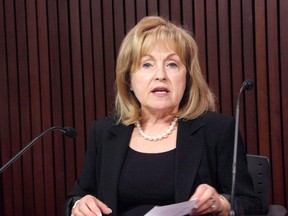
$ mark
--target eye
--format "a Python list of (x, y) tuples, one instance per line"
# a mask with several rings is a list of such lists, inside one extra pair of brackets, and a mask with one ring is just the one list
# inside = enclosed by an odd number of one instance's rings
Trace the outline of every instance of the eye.
[(171, 63), (168, 63), (167, 67), (168, 65), (168, 67), (173, 69), (178, 67), (178, 65), (174, 62), (169, 62)]
[(148, 63), (144, 63), (142, 66), (144, 67), (142, 68), (148, 68), (152, 67), (152, 64)]

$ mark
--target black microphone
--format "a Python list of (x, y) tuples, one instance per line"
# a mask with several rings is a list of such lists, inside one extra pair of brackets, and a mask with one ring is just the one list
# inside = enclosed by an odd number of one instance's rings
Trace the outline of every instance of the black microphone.
[(53, 127), (52, 127), (43, 132), (36, 137), (25, 147), (20, 151), (4, 165), (0, 170), (0, 174), (5, 170), (16, 160), (23, 154), (31, 147), (35, 144), (36, 140), (37, 141), (47, 133), (51, 131), (55, 131), (56, 130), (61, 131), (64, 135), (69, 137), (71, 138), (75, 138), (77, 135), (76, 129), (68, 127), (63, 127), (55, 126)]
[(65, 127), (63, 128), (59, 128), (59, 129), (64, 135), (69, 137), (70, 138), (75, 138), (77, 135), (77, 133), (75, 129), (70, 127)]
[(250, 90), (252, 89), (254, 85), (254, 81), (252, 80), (245, 80), (243, 83), (238, 95), (236, 108), (235, 125), (234, 144), (233, 162), (232, 167), (232, 178), (231, 197), (231, 209), (229, 213), (230, 216), (235, 216), (234, 205), (235, 188), (236, 176), (237, 155), (238, 141), (239, 120), (240, 104), (242, 93), (246, 90)]

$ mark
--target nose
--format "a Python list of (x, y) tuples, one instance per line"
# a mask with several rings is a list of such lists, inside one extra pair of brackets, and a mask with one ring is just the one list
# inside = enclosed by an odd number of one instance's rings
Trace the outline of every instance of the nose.
[(155, 76), (156, 80), (160, 80), (161, 81), (166, 80), (167, 77), (165, 76), (167, 76), (165, 68), (162, 64), (161, 66), (158, 67), (156, 73), (156, 74)]

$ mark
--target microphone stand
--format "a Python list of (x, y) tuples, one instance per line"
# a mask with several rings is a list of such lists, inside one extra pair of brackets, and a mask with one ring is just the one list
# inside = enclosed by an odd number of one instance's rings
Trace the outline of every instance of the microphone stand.
[(63, 128), (58, 126), (53, 126), (55, 127), (52, 127), (43, 132), (35, 138), (26, 146), (20, 151), (4, 165), (0, 170), (0, 175), (5, 170), (16, 160), (30, 148), (34, 145), (36, 141), (37, 141), (47, 133), (51, 131), (60, 130), (64, 135), (69, 137), (71, 138), (75, 138), (77, 134), (75, 129), (66, 127)]
[(242, 85), (237, 99), (236, 111), (235, 118), (235, 124), (234, 143), (233, 161), (232, 168), (232, 178), (231, 197), (231, 209), (229, 213), (229, 216), (235, 216), (234, 205), (235, 188), (236, 176), (237, 157), (238, 140), (239, 122), (240, 105), (242, 93), (246, 90), (248, 90), (252, 89), (254, 85), (254, 81), (250, 80), (245, 80)]

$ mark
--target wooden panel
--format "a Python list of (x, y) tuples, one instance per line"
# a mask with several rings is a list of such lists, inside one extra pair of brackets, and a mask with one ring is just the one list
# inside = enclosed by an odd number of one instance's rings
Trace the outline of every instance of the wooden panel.
[[(0, 31), (0, 90), (1, 94), (0, 99), (0, 113), (6, 113), (6, 115), (2, 116), (1, 115), (0, 128), (0, 162), (8, 160), (8, 156), (10, 155), (8, 146), (5, 146), (4, 143), (8, 142), (9, 138), (8, 131), (7, 129), (5, 134), (4, 132), (5, 128), (10, 126), (9, 125), (9, 119), (8, 117), (9, 111), (6, 99), (8, 98), (7, 74), (6, 55), (5, 43), (6, 41), (5, 34), (5, 30), (4, 9), (3, 4), (0, 4), (0, 26), (2, 26), (3, 31)], [(5, 181), (0, 176), (0, 194), (2, 194)], [(0, 195), (0, 209), (1, 209), (0, 213), (3, 213), (2, 208), (3, 210), (3, 202), (2, 195)], [(7, 173), (3, 173), (3, 175), (5, 174)], [(6, 179), (8, 180), (7, 176)], [(6, 154), (6, 159), (5, 157)]]
[[(37, 17), (37, 23), (38, 47), (38, 54), (39, 68), (38, 70), (40, 82), (39, 84), (40, 88), (40, 93), (41, 121), (35, 124), (41, 125), (41, 130), (44, 130), (52, 126), (51, 116), (52, 114), (51, 108), (50, 79), (49, 49), (49, 45), (48, 24), (48, 17), (46, 4), (46, 0), (39, 0), (36, 5)], [(44, 197), (45, 203), (45, 212), (52, 215), (56, 214), (55, 199), (55, 185), (53, 171), (54, 170), (53, 163), (53, 154), (52, 137), (49, 133), (42, 142), (37, 144), (43, 146), (42, 155), (43, 165), (42, 170), (44, 167), (44, 185), (43, 185), (45, 193)], [(48, 200), (53, 200), (52, 202), (48, 202)], [(36, 134), (33, 135), (36, 136)], [(37, 161), (34, 162), (37, 163)]]
[[(62, 100), (65, 105), (65, 109), (63, 109), (63, 121), (66, 125), (73, 126), (73, 96), (72, 79), (71, 58), (70, 48), (69, 25), (69, 10), (68, 5), (66, 1), (58, 1), (58, 11), (61, 11), (58, 16), (59, 18), (59, 26), (62, 26), (59, 29), (59, 50), (61, 57), (60, 68), (61, 74), (62, 96), (63, 94)], [(64, 158), (66, 174), (65, 177), (65, 195), (69, 191), (72, 185), (71, 181), (68, 179), (74, 179), (76, 175), (75, 162), (75, 154), (74, 156), (75, 147), (73, 144), (73, 140), (66, 140), (68, 144), (64, 146), (65, 150), (65, 154), (62, 159)]]
[[(7, 72), (9, 69), (9, 74), (5, 71), (7, 74), (8, 94), (6, 99), (6, 103), (9, 104), (9, 112), (4, 115), (8, 115), (10, 126), (9, 130), (4, 129), (3, 133), (7, 133), (10, 135), (10, 139), (4, 140), (4, 149), (10, 148), (9, 155), (3, 158), (8, 158), (15, 154), (19, 151), (21, 147), (20, 136), (20, 124), (19, 101), (18, 76), (17, 72), (16, 43), (16, 36), (14, 12), (15, 3), (11, 1), (6, 3), (4, 9), (5, 13), (5, 28), (6, 40)], [(13, 208), (8, 209), (15, 203), (15, 208), (20, 210), (20, 211), (24, 212), (23, 200), (22, 179), (22, 172), (21, 161), (17, 161), (12, 169), (8, 170), (8, 172), (3, 175), (3, 183), (8, 180), (8, 185), (13, 193), (8, 193), (5, 197), (3, 205), (3, 209), (4, 215), (13, 215)], [(19, 191), (19, 196), (15, 198), (12, 194)], [(4, 194), (4, 190), (7, 186), (3, 186), (3, 196)], [(8, 145), (12, 143), (15, 145)]]
[(0, 161), (2, 165), (41, 132), (54, 125), (76, 127), (78, 134), (76, 140), (71, 140), (56, 132), (46, 135), (0, 176), (0, 215), (63, 215), (64, 201), (75, 180), (80, 173), (86, 149), (90, 126), (94, 120), (112, 113), (114, 105), (114, 95), (115, 61), (122, 39), (138, 20), (147, 15), (161, 15), (184, 25), (192, 32), (199, 46), (199, 58), (202, 71), (218, 98), (219, 111), (232, 116), (235, 112), (236, 101), (242, 82), (249, 78), (255, 81), (255, 88), (245, 94), (241, 101), (241, 113), (240, 128), (248, 153), (265, 155), (270, 158), (272, 167), (271, 202), (288, 206), (288, 160), (286, 156), (288, 152), (288, 58), (288, 0), (255, 1), (247, 0), (212, 0), (208, 1), (196, 0), (169, 1), (165, 0), (104, 0), (63, 1), (51, 0), (26, 1), (22, 0), (0, 0)]
[[(31, 125), (34, 125), (31, 129), (31, 133), (33, 137), (41, 132), (41, 124), (38, 123), (41, 122), (41, 107), (40, 84), (39, 86), (40, 80), (39, 74), (38, 51), (38, 47), (37, 40), (38, 42), (37, 33), (37, 18), (36, 5), (28, 1), (26, 5), (27, 9), (27, 33), (29, 68), (30, 89), (31, 99)], [(43, 211), (40, 209), (45, 209), (45, 203), (41, 201), (45, 196), (44, 183), (44, 179), (45, 179), (43, 170), (44, 164), (42, 159), (43, 155), (43, 149), (42, 145), (36, 145), (33, 149), (33, 169), (34, 173), (33, 178), (33, 183), (34, 195), (36, 204), (40, 208), (35, 208), (35, 214), (37, 215), (42, 214)]]
[[(218, 35), (217, 10), (217, 6), (216, 1), (206, 1), (206, 32), (206, 40), (207, 48), (206, 46), (207, 66), (207, 70), (208, 72), (206, 76), (209, 85), (212, 90), (216, 96), (216, 97), (220, 97), (219, 86), (219, 66), (218, 61), (219, 63), (218, 52), (218, 39), (219, 41)], [(196, 34), (198, 34), (197, 31)]]
[(205, 77), (207, 77), (207, 67), (206, 60), (207, 62), (206, 55), (206, 45), (207, 47), (206, 40), (206, 26), (205, 21), (206, 23), (205, 14), (205, 6), (204, 4), (205, 2), (201, 0), (195, 0), (194, 5), (195, 23), (195, 27), (194, 31), (195, 35), (195, 39), (197, 43), (199, 51), (199, 60), (201, 67), (202, 72)]
[[(230, 12), (231, 18), (230, 17), (231, 27), (231, 66), (232, 88), (232, 96), (233, 94), (232, 104), (233, 114), (235, 114), (236, 104), (238, 93), (243, 81), (246, 78), (243, 78), (243, 55), (242, 42), (241, 44), (242, 38), (242, 30), (241, 19), (242, 17), (241, 12), (242, 14), (241, 7), (241, 0), (231, 1), (231, 8)], [(243, 121), (243, 117), (244, 113), (242, 111), (240, 114), (240, 122), (241, 122), (240, 126), (243, 137), (245, 137), (245, 133)], [(241, 100), (241, 110), (243, 110), (243, 103)]]
[(115, 52), (114, 41), (114, 37), (113, 16), (113, 11), (112, 4), (113, 4), (112, 0), (102, 1), (103, 7), (103, 14), (104, 20), (103, 24), (105, 27), (103, 31), (103, 35), (104, 41), (103, 39), (104, 47), (104, 53), (105, 75), (105, 79), (106, 105), (108, 110), (110, 111), (113, 109), (114, 101), (114, 94), (113, 96), (114, 91), (113, 89), (115, 77), (114, 68), (115, 70), (115, 55), (114, 50)]
[(260, 130), (259, 131), (259, 141), (261, 144), (260, 148), (262, 147), (264, 151), (269, 149), (269, 130), (268, 107), (268, 102), (267, 98), (268, 94), (267, 82), (267, 72), (266, 51), (265, 53), (266, 47), (265, 21), (264, 10), (265, 10), (263, 1), (255, 2), (255, 24), (256, 22), (255, 31), (255, 38), (256, 46), (255, 50), (257, 54), (255, 59), (256, 67), (256, 74), (257, 80), (256, 84), (257, 94), (257, 103), (260, 105), (258, 109), (258, 118)]
[[(280, 37), (276, 40), (279, 40), (279, 57), (278, 62), (280, 59), (280, 69), (276, 70), (279, 72), (280, 83), (279, 87), (281, 88), (280, 92), (281, 98), (280, 97), (281, 109), (281, 113), (279, 113), (281, 120), (281, 124), (277, 127), (279, 131), (281, 127), (282, 144), (281, 148), (284, 161), (282, 161), (284, 168), (283, 174), (282, 179), (283, 177), (285, 183), (282, 188), (283, 192), (285, 189), (285, 202), (287, 207), (288, 205), (288, 164), (287, 156), (288, 154), (288, 108), (288, 63), (287, 58), (288, 60), (288, 45), (287, 41), (288, 35), (288, 25), (287, 21), (288, 7), (288, 1), (280, 0), (279, 3), (279, 12), (278, 10), (279, 18), (279, 31)], [(278, 183), (277, 178), (274, 178), (273, 187)], [(277, 193), (274, 187), (272, 192)], [(275, 171), (279, 169), (274, 167)], [(274, 85), (273, 89), (276, 86)]]
[[(15, 1), (16, 19), (16, 34), (21, 33), (21, 37), (16, 37), (17, 49), (17, 65), (19, 92), (19, 98), (20, 120), (20, 132), (21, 136), (20, 137), (22, 143), (21, 148), (27, 143), (31, 140), (31, 130), (30, 126), (31, 124), (30, 120), (31, 114), (30, 105), (29, 82), (29, 76), (27, 50), (27, 30), (25, 25), (26, 21), (26, 17), (25, 6), (23, 1)], [(33, 151), (28, 151), (22, 159), (23, 165), (23, 173), (22, 182), (23, 192), (23, 196), (28, 198), (23, 199), (24, 209), (24, 214), (29, 214), (29, 212), (34, 211), (34, 207), (33, 203), (34, 199), (33, 186), (33, 166), (32, 168), (33, 160)], [(15, 175), (15, 179), (17, 178)]]
[[(220, 73), (219, 82), (220, 82), (219, 93), (221, 96), (221, 104), (219, 104), (219, 111), (232, 115), (234, 110), (232, 95), (231, 72), (231, 67), (230, 38), (229, 31), (230, 33), (229, 18), (229, 12), (228, 1), (223, 1), (223, 0), (218, 2), (218, 9), (217, 13), (219, 14), (218, 22), (219, 46), (218, 50), (219, 54), (219, 69)], [(225, 87), (225, 89), (222, 88)]]
[[(268, 55), (268, 64), (267, 68), (268, 72), (269, 98), (270, 124), (270, 128), (271, 140), (270, 144), (271, 148), (271, 155), (274, 162), (272, 165), (273, 178), (277, 180), (277, 184), (274, 184), (274, 197), (275, 202), (285, 202), (285, 191), (280, 188), (284, 183), (284, 179), (281, 177), (285, 175), (284, 174), (282, 148), (281, 127), (279, 127), (281, 124), (281, 101), (280, 94), (281, 90), (280, 83), (280, 74), (276, 72), (279, 71), (279, 61), (278, 36), (277, 13), (277, 4), (275, 1), (267, 2), (267, 17), (270, 17), (267, 20), (267, 49), (269, 50)], [(275, 157), (278, 159), (273, 159)]]
[(158, 12), (159, 11), (158, 6), (158, 2), (154, 0), (147, 0), (148, 7), (147, 5), (148, 11), (148, 15), (159, 15)]
[[(103, 29), (102, 14), (101, 1), (99, 0), (97, 1), (92, 1), (91, 3), (92, 13), (92, 17), (93, 51), (94, 72), (95, 92), (95, 96), (94, 101), (96, 108), (96, 118), (100, 118), (104, 116), (107, 110), (105, 100), (105, 87), (103, 84), (104, 76), (105, 78), (104, 62), (103, 51), (104, 53), (102, 27)], [(125, 29), (124, 25), (122, 28)]]
[(139, 1), (135, 1), (136, 7), (136, 13), (137, 21), (138, 21), (143, 17), (147, 15), (146, 12), (147, 10), (146, 5), (147, 7), (146, 2), (146, 0), (137, 0)]
[(134, 0), (125, 0), (124, 5), (125, 3), (125, 32), (129, 31), (135, 24), (136, 22), (136, 11), (135, 13), (136, 9), (135, 2)]
[(116, 59), (117, 58), (118, 50), (124, 37), (125, 37), (126, 31), (125, 33), (125, 28), (122, 28), (125, 26), (124, 13), (124, 6), (122, 2), (121, 1), (118, 1), (114, 2), (114, 20), (115, 36), (114, 34), (115, 40), (115, 48), (114, 52), (115, 56), (114, 59)]
[(194, 5), (192, 1), (188, 0), (183, 0), (182, 3), (182, 8), (181, 8), (183, 23), (184, 27), (188, 29), (189, 31), (194, 32), (195, 27), (194, 26)]
[(170, 10), (171, 12), (170, 19), (178, 23), (182, 22), (181, 21), (181, 16), (182, 12), (181, 11), (181, 1), (170, 1)]
[(81, 45), (81, 27), (79, 10), (80, 4), (79, 6), (79, 1), (74, 0), (70, 2), (69, 7), (70, 33), (71, 47), (72, 79), (73, 99), (74, 123), (74, 127), (77, 128), (78, 133), (76, 142), (83, 144), (75, 146), (76, 164), (76, 171), (77, 175), (79, 175), (81, 168), (85, 152), (86, 134), (85, 136), (86, 131), (84, 128), (84, 116), (85, 116), (84, 112), (84, 108), (83, 87), (84, 89), (83, 82), (83, 76), (82, 65), (81, 58), (82, 60)]
[(169, 5), (170, 1), (164, 0), (158, 0), (159, 8), (158, 7), (159, 13), (158, 15), (160, 15), (167, 18), (170, 18), (171, 14), (170, 13), (170, 9)]
[[(1, 117), (0, 126), (0, 157), (1, 165), (5, 161), (9, 160), (11, 153), (11, 145), (8, 144), (11, 143), (11, 131), (10, 112), (9, 101), (8, 99), (10, 94), (9, 89), (8, 79), (9, 79), (7, 71), (8, 69), (8, 52), (7, 48), (8, 44), (7, 43), (8, 29), (6, 26), (6, 19), (8, 15), (6, 15), (8, 11), (7, 7), (1, 1), (0, 8), (0, 25), (2, 30), (0, 32), (0, 90), (1, 94), (0, 99), (0, 113), (2, 113)], [(12, 179), (12, 174), (11, 169), (1, 174), (0, 179), (0, 213), (3, 215), (14, 215), (8, 207), (13, 203), (13, 198), (12, 193), (6, 194), (4, 200), (4, 187), (11, 189), (13, 184)], [(18, 206), (23, 212), (23, 206)], [(22, 193), (22, 190), (19, 194), (21, 197)]]
[[(244, 94), (242, 102), (243, 102), (242, 111), (242, 121), (241, 125), (242, 133), (244, 137), (247, 151), (256, 154), (258, 153), (258, 146), (259, 138), (254, 134), (257, 134), (257, 128), (256, 124), (257, 120), (257, 115), (256, 106), (257, 100), (256, 98), (258, 82), (257, 77), (255, 77), (255, 69), (257, 70), (259, 66), (255, 65), (255, 61), (257, 65), (257, 59), (258, 55), (256, 55), (256, 61), (254, 57), (255, 53), (255, 49), (258, 51), (255, 47), (254, 41), (256, 40), (253, 38), (258, 36), (256, 32), (254, 36), (254, 22), (253, 20), (256, 15), (254, 15), (255, 11), (253, 11), (253, 4), (251, 4), (251, 1), (247, 2), (242, 2), (242, 35), (243, 45), (242, 43), (243, 51), (243, 57), (242, 80), (251, 79), (255, 81), (255, 86), (252, 90), (248, 91)], [(238, 91), (236, 87), (236, 93)]]

